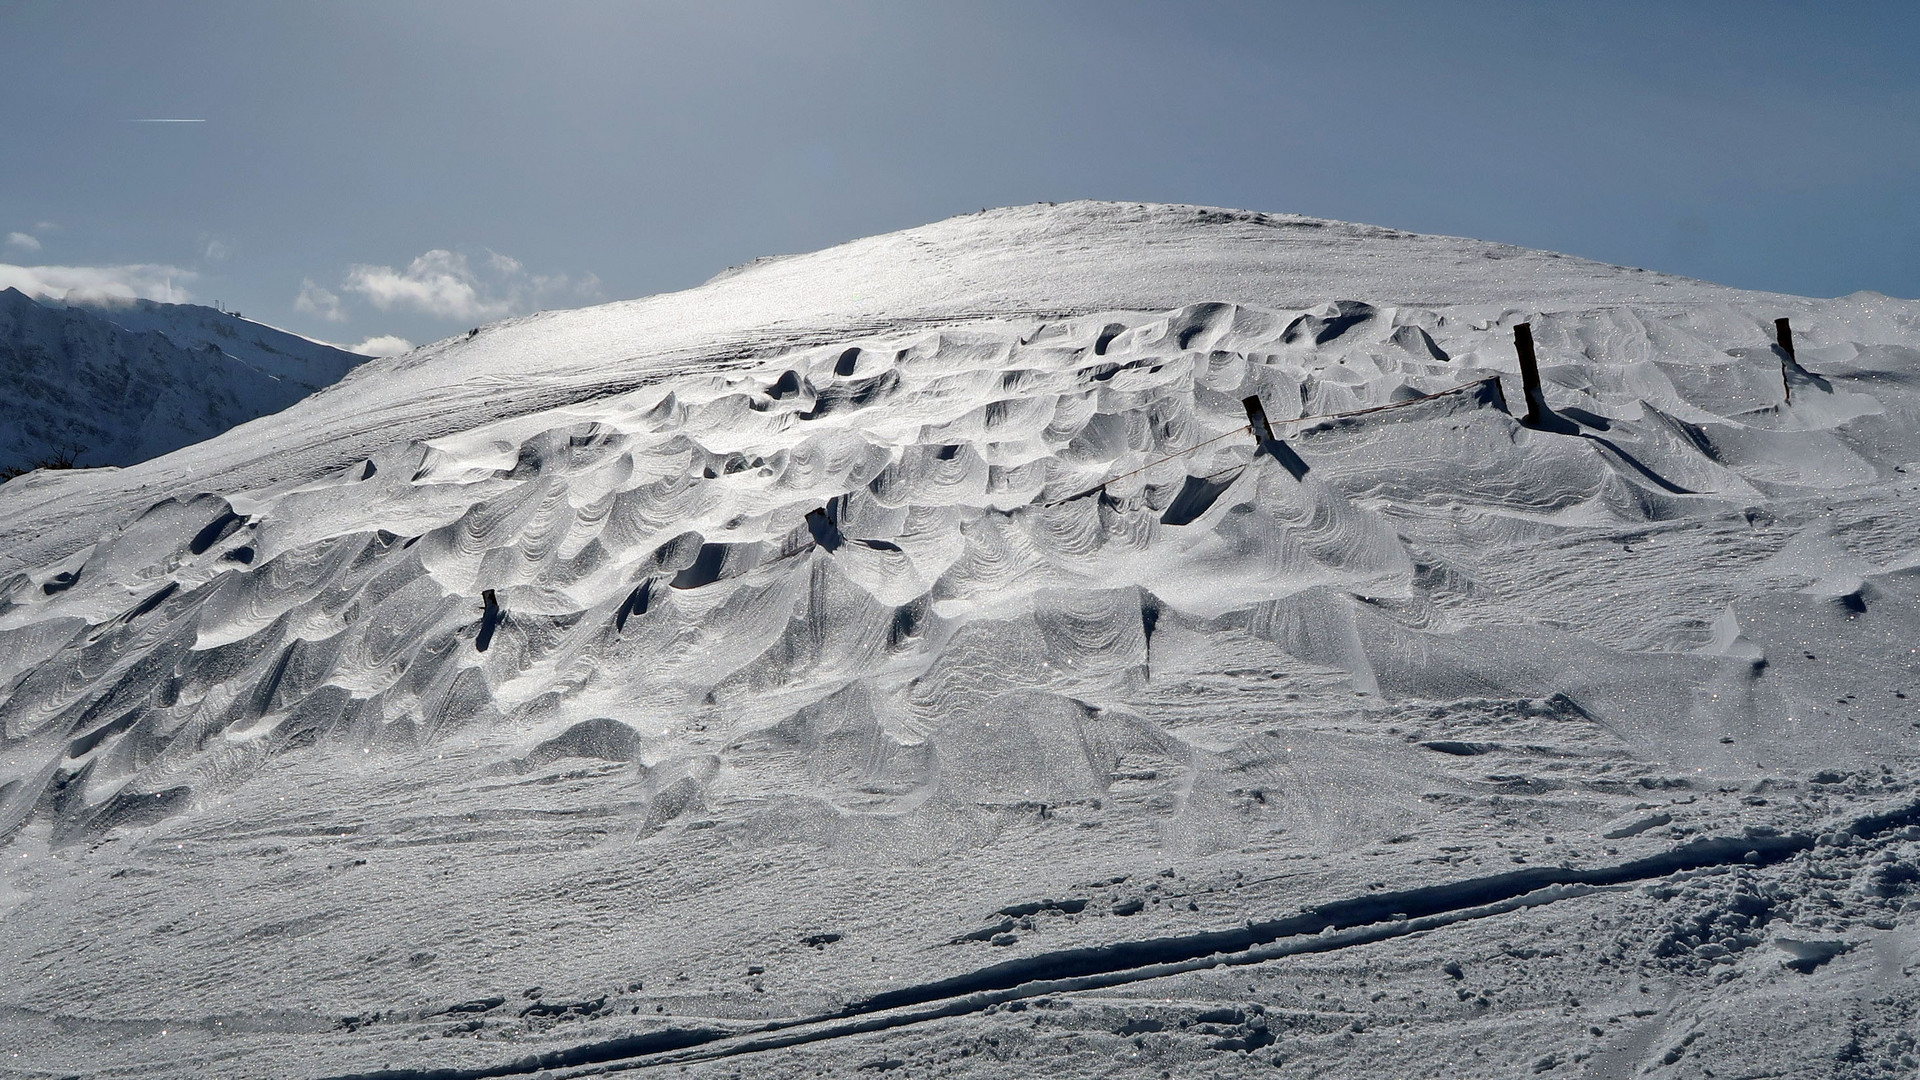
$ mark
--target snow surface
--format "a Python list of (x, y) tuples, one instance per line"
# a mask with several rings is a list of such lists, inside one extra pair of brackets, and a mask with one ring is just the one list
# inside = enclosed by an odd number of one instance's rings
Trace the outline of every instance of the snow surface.
[(205, 307), (140, 300), (83, 304), (34, 299), (15, 289), (0, 290), (0, 379), (10, 390), (0, 407), (0, 467), (22, 468), (71, 451), (82, 466), (129, 465), (195, 443), (255, 417), (275, 412), (342, 377), (365, 357)]
[[(1920, 736), (1920, 304), (1866, 294), (1826, 301), (1759, 294), (1503, 246), (1293, 217), (1187, 207), (1079, 203), (995, 211), (737, 269), (689, 292), (517, 320), (359, 368), (332, 388), (201, 444), (121, 470), (35, 475), (0, 487), (0, 1058), (19, 1075), (512, 1076), (633, 1068), (700, 1076), (1914, 1076)], [(1530, 323), (1555, 430), (1523, 427), (1511, 328)], [(1257, 393), (1281, 438), (1256, 442), (1240, 402)], [(1771, 343), (1778, 316), (1793, 318), (1796, 361)]]

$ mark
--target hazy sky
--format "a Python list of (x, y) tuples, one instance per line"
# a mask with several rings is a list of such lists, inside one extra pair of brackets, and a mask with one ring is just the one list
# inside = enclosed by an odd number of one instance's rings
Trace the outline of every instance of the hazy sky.
[(1827, 296), (1863, 289), (1920, 297), (1920, 3), (1493, 3), (909, 2), (169, 3), (0, 0), (0, 281), (219, 301), (261, 320), (348, 345), (385, 334), (424, 342), (503, 315), (687, 287), (755, 255), (809, 250), (989, 206), (1084, 197), (1197, 203), (1314, 215), (1510, 242), (1751, 287)]

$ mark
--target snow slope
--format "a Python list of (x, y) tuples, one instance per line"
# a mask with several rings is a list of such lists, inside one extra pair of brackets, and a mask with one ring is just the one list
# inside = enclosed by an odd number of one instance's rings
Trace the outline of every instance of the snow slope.
[[(0, 488), (0, 923), (0, 1041), (15, 1069), (102, 1075), (501, 1076), (686, 1065), (696, 1075), (1516, 1075), (1911, 1074), (1920, 807), (1916, 802), (1920, 305), (1869, 295), (1822, 301), (1765, 295), (1472, 241), (1205, 208), (1080, 203), (996, 211), (738, 269), (690, 292), (518, 320), (360, 368), (329, 390), (200, 445), (116, 472), (38, 475)], [(1552, 430), (1520, 425), (1511, 328), (1527, 321), (1540, 348)], [(1249, 394), (1279, 423), (1276, 442), (1246, 430)], [(1797, 363), (1771, 345), (1780, 315), (1794, 319)]]
[(275, 412), (341, 377), (366, 358), (211, 309), (141, 300), (122, 304), (88, 306), (38, 301), (12, 288), (0, 292), (0, 376), (11, 391), (0, 407), (0, 467), (23, 467), (70, 450), (82, 466), (127, 465), (189, 445), (255, 417)]

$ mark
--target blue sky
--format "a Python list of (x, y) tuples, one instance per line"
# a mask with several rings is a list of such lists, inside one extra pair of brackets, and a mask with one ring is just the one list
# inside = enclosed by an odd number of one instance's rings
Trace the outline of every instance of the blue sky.
[(1920, 297), (1920, 3), (1564, 3), (729, 2), (667, 3), (127, 3), (0, 0), (0, 155), (0, 281), (220, 301), (261, 320), (348, 345), (386, 334), (424, 342), (503, 315), (684, 288), (756, 255), (807, 250), (990, 206), (1084, 197), (1198, 203), (1316, 215), (1540, 247), (1749, 287), (1828, 296), (1864, 289)]

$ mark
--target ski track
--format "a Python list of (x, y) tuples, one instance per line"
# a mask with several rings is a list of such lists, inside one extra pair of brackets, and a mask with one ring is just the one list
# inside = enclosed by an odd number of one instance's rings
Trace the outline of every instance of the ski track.
[[(1031, 957), (934, 983), (906, 988), (854, 1004), (837, 1015), (802, 1018), (747, 1030), (667, 1029), (617, 1040), (551, 1051), (507, 1065), (476, 1069), (386, 1070), (341, 1074), (327, 1080), (476, 1080), (541, 1073), (556, 1077), (596, 1075), (759, 1053), (984, 1011), (1011, 1001), (1090, 991), (1219, 967), (1264, 963), (1288, 957), (1365, 945), (1594, 894), (1679, 873), (1734, 864), (1764, 867), (1816, 846), (1812, 835), (1760, 835), (1698, 840), (1659, 855), (1610, 866), (1577, 870), (1541, 868), (1399, 893), (1378, 894), (1316, 906), (1297, 916), (1204, 935), (1130, 942)], [(1920, 822), (1920, 803), (1846, 823), (1846, 834), (1867, 840)]]

